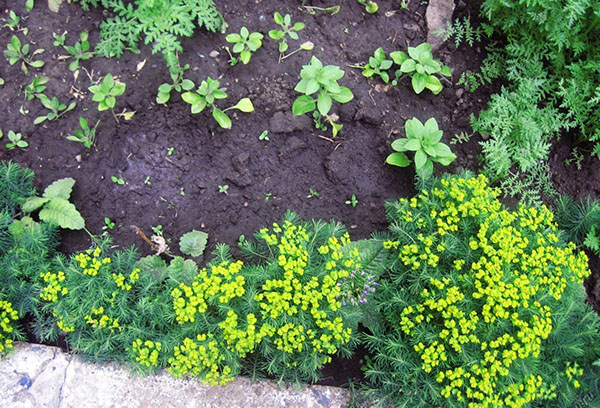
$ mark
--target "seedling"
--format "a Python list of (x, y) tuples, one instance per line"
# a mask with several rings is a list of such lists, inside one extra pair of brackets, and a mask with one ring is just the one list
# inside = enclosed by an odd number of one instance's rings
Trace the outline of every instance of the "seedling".
[(225, 112), (232, 109), (237, 109), (245, 113), (254, 112), (253, 104), (249, 98), (243, 98), (235, 105), (222, 110), (215, 106), (215, 101), (227, 98), (227, 93), (223, 90), (219, 88), (220, 82), (209, 77), (202, 81), (196, 92), (189, 91), (182, 94), (182, 99), (187, 103), (191, 105), (191, 114), (201, 113), (207, 107), (211, 109), (213, 117), (222, 128), (226, 129), (230, 129), (232, 125), (231, 119)]
[(163, 236), (163, 226), (159, 224), (160, 225), (152, 226), (151, 228), (154, 234), (158, 236)]
[(116, 103), (116, 97), (122, 95), (125, 91), (127, 85), (118, 81), (115, 81), (111, 73), (107, 73), (100, 85), (94, 85), (88, 88), (93, 94), (92, 100), (98, 103), (98, 111), (104, 111), (110, 109), (117, 123), (119, 122), (117, 116), (114, 111), (114, 107)]
[(30, 44), (22, 44), (19, 38), (15, 35), (13, 35), (10, 42), (7, 46), (7, 48), (4, 53), (8, 60), (10, 65), (13, 65), (19, 61), (22, 61), (21, 66), (22, 70), (26, 75), (29, 71), (28, 67), (39, 68), (43, 67), (45, 63), (43, 60), (33, 60), (34, 57), (44, 52), (44, 49), (37, 49), (30, 54)]
[(85, 221), (75, 206), (69, 201), (75, 181), (73, 178), (65, 178), (55, 181), (47, 187), (41, 197), (37, 196), (30, 197), (23, 203), (22, 208), (23, 212), (28, 213), (41, 209), (38, 215), (41, 220), (58, 225), (62, 228), (80, 230), (85, 228)]
[(264, 201), (267, 202), (272, 198), (273, 198), (272, 192), (271, 194), (270, 192), (265, 194)]
[(319, 197), (319, 193), (315, 190), (312, 188), (309, 189), (309, 194), (307, 196), (308, 199), (313, 198), (317, 198)]
[(167, 156), (172, 156), (175, 150), (175, 147), (172, 146), (167, 148)]
[(59, 46), (64, 48), (67, 53), (74, 59), (69, 65), (69, 71), (75, 71), (79, 66), (79, 61), (83, 60), (87, 60), (93, 57), (94, 53), (90, 51), (90, 44), (88, 40), (88, 32), (84, 31), (80, 33), (80, 41), (73, 46), (66, 46), (66, 32), (62, 35), (53, 34), (55, 39), (53, 43), (55, 46)]
[(281, 26), (281, 30), (269, 30), (269, 37), (279, 42), (278, 47), (280, 54), (279, 62), (281, 62), (282, 58), (289, 47), (287, 41), (286, 36), (294, 40), (298, 40), (299, 38), (297, 31), (304, 29), (305, 25), (303, 22), (297, 22), (292, 25), (290, 15), (286, 14), (283, 18), (279, 12), (274, 12), (274, 22)]
[(25, 86), (24, 93), (26, 100), (30, 101), (37, 97), (38, 98), (45, 95), (42, 94), (46, 89), (46, 85), (50, 79), (47, 77), (41, 77), (35, 76), (31, 84)]
[(86, 119), (80, 116), (79, 122), (81, 129), (75, 130), (73, 135), (67, 135), (67, 140), (83, 143), (86, 148), (91, 148), (95, 141), (96, 130), (101, 120), (98, 120), (94, 126), (90, 128)]
[(185, 196), (185, 194), (184, 187), (181, 187), (179, 193), (181, 196)]
[(369, 58), (369, 62), (363, 67), (359, 67), (363, 69), (362, 75), (368, 78), (372, 78), (373, 76), (378, 75), (382, 79), (384, 83), (388, 83), (390, 78), (388, 72), (385, 72), (392, 67), (393, 61), (386, 58), (385, 51), (380, 47), (375, 51), (373, 56)]
[[(7, 135), (9, 142), (5, 145), (7, 149), (11, 150), (17, 147), (24, 149), (28, 146), (28, 142), (22, 140), (22, 134), (20, 133), (15, 133), (14, 131), (10, 130), (9, 130)], [(3, 136), (3, 132), (1, 130), (0, 132), (0, 138), (4, 137)]]
[(356, 194), (352, 194), (351, 198), (350, 199), (345, 201), (346, 206), (347, 205), (351, 205), (354, 209), (358, 204), (358, 201), (355, 195)]
[(408, 47), (408, 55), (402, 51), (396, 51), (389, 54), (395, 64), (399, 65), (400, 69), (396, 71), (396, 78), (391, 84), (396, 85), (398, 80), (405, 74), (410, 76), (413, 89), (418, 95), (426, 88), (436, 95), (442, 91), (443, 87), (439, 79), (434, 75), (438, 74), (450, 77), (451, 73), (449, 66), (444, 66), (438, 61), (433, 59), (431, 47), (428, 43), (423, 43), (415, 47)]
[[(256, 32), (250, 33), (246, 27), (242, 27), (239, 34), (233, 33), (226, 36), (226, 41), (234, 44), (232, 50), (234, 54), (239, 54), (239, 59), (243, 64), (248, 64), (251, 58), (253, 52), (257, 51), (262, 45), (263, 34)], [(231, 63), (232, 66), (237, 64), (238, 58), (232, 58)]]
[(102, 228), (102, 230), (111, 230), (115, 227), (115, 223), (108, 217), (105, 217), (104, 220), (105, 225)]
[(182, 67), (178, 65), (178, 69), (173, 73), (171, 73), (172, 84), (164, 83), (159, 86), (156, 101), (159, 104), (166, 104), (170, 100), (171, 92), (174, 90), (180, 93), (183, 91), (191, 91), (195, 86), (194, 82), (188, 79), (183, 79), (184, 72), (189, 69), (189, 64)]
[(5, 80), (4, 79), (0, 77), (0, 86), (3, 86), (5, 84)]
[(336, 82), (344, 76), (344, 71), (338, 67), (333, 65), (329, 65), (324, 67), (320, 60), (313, 56), (309, 64), (304, 65), (300, 74), (301, 79), (294, 89), (303, 94), (294, 101), (292, 108), (293, 114), (296, 116), (312, 112), (317, 126), (324, 127), (323, 122), (326, 121), (332, 126), (332, 134), (335, 138), (343, 125), (336, 123), (337, 115), (329, 114), (334, 100), (340, 103), (347, 103), (353, 99), (353, 92), (348, 88), (341, 86)]
[(268, 130), (265, 130), (259, 135), (258, 140), (261, 141), (268, 141), (270, 140), (268, 134), (269, 133)]
[(34, 8), (34, 4), (35, 4), (34, 0), (26, 0), (25, 5), (25, 6), (28, 11), (30, 11)]
[(76, 101), (71, 102), (68, 106), (63, 104), (59, 101), (57, 97), (49, 98), (45, 94), (40, 94), (38, 97), (43, 106), (50, 111), (45, 115), (39, 116), (34, 120), (34, 124), (38, 125), (46, 121), (46, 120), (51, 121), (56, 120), (60, 118), (70, 111), (74, 109), (76, 105)]
[(377, 12), (378, 10), (378, 5), (376, 2), (369, 0), (357, 0), (358, 4), (364, 5), (365, 9), (366, 12), (372, 14)]
[(410, 161), (403, 152), (408, 151), (415, 151), (414, 159), (417, 174), (423, 179), (427, 179), (431, 177), (433, 173), (433, 163), (438, 162), (445, 166), (448, 165), (457, 158), (451, 151), (449, 147), (440, 141), (443, 133), (438, 127), (437, 121), (433, 118), (428, 119), (424, 126), (417, 118), (407, 120), (405, 124), (406, 138), (398, 139), (393, 142), (391, 146), (396, 152), (389, 155), (386, 159), (386, 163), (401, 167), (406, 167), (410, 165)]
[(316, 12), (319, 11), (333, 15), (338, 14), (342, 6), (338, 5), (332, 6), (324, 8), (322, 7), (312, 6), (308, 6), (304, 5), (299, 7), (300, 10), (305, 10), (308, 14), (312, 15), (316, 15)]
[(111, 175), (111, 181), (116, 184), (120, 185), (124, 185), (125, 183), (124, 179), (122, 177), (118, 177), (113, 175), (112, 177)]
[[(23, 32), (24, 36), (28, 34), (28, 28), (22, 28), (20, 27), (21, 17), (17, 16), (15, 12), (11, 10), (9, 13), (9, 17), (5, 19), (1, 19), (5, 22), (0, 28), (8, 28), (12, 31)], [(25, 19), (24, 17), (23, 20)]]
[(146, 178), (144, 180), (144, 185), (150, 185), (151, 183), (150, 178), (151, 178), (150, 176), (146, 176)]
[(229, 185), (219, 185), (218, 188), (219, 193), (223, 194), (228, 195), (228, 193)]

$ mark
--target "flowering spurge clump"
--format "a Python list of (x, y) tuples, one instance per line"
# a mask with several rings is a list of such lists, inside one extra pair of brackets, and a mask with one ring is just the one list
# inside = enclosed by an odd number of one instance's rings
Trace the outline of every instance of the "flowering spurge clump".
[(168, 361), (170, 373), (177, 377), (189, 374), (200, 378), (209, 385), (224, 384), (232, 380), (241, 370), (241, 360), (253, 351), (264, 335), (264, 331), (257, 327), (257, 317), (252, 313), (251, 296), (247, 295), (247, 283), (242, 269), (244, 265), (242, 261), (232, 261), (229, 256), (228, 247), (220, 244), (215, 252), (216, 257), (207, 268), (202, 268), (190, 283), (183, 282), (171, 290), (172, 306), (178, 326), (174, 335), (179, 341)]
[(366, 374), (371, 382), (371, 388), (382, 404), (417, 407), (466, 407), (470, 408), (569, 407), (585, 389), (591, 363), (599, 354), (598, 318), (585, 303), (585, 292), (581, 284), (588, 273), (586, 254), (576, 252), (574, 244), (562, 242), (551, 212), (547, 207), (507, 209), (498, 200), (499, 191), (489, 187), (485, 177), (453, 177), (438, 180), (411, 200), (403, 199), (389, 204), (388, 209), (393, 239), (383, 243), (393, 257), (388, 280), (382, 281), (376, 298), (381, 311), (382, 322), (366, 339), (367, 346), (374, 354)]
[(263, 228), (255, 236), (257, 243), (246, 241), (241, 244), (242, 251), (257, 263), (248, 267), (244, 274), (254, 291), (252, 299), (257, 305), (257, 330), (263, 335), (256, 352), (260, 357), (251, 369), (266, 372), (288, 381), (317, 381), (322, 365), (331, 361), (331, 356), (337, 353), (348, 355), (355, 343), (355, 332), (360, 313), (358, 306), (342, 305), (344, 298), (339, 283), (345, 278), (349, 278), (352, 271), (361, 270), (361, 260), (358, 248), (347, 249), (351, 239), (340, 224), (317, 221), (302, 223), (295, 214), (288, 213), (281, 224), (274, 223), (271, 229)]
[(13, 347), (13, 342), (14, 328), (13, 326), (14, 322), (18, 320), (18, 315), (17, 311), (13, 309), (11, 303), (4, 300), (0, 300), (0, 354)]
[[(60, 333), (64, 334), (69, 345), (72, 349), (101, 360), (108, 358), (120, 360), (134, 359), (142, 366), (149, 366), (144, 358), (136, 359), (136, 352), (144, 347), (149, 348), (147, 340), (158, 333), (165, 333), (169, 314), (168, 293), (162, 293), (160, 284), (162, 277), (154, 276), (150, 270), (144, 274), (137, 264), (138, 255), (132, 250), (108, 253), (109, 241), (105, 240), (98, 243), (94, 248), (75, 254), (69, 259), (57, 258), (54, 267), (40, 272), (37, 287), (40, 300), (44, 303), (43, 311), (52, 318), (40, 329), (39, 337), (43, 339), (55, 339)], [(152, 351), (161, 346), (154, 345), (148, 354), (147, 361), (154, 361)], [(140, 344), (136, 339), (146, 343)]]

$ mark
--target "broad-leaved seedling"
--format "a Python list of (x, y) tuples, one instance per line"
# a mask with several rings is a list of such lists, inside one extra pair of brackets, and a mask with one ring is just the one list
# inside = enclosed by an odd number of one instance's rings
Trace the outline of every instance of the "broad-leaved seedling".
[(427, 179), (433, 175), (433, 162), (438, 162), (445, 166), (449, 165), (456, 157), (447, 145), (441, 142), (443, 132), (438, 127), (437, 121), (433, 118), (428, 119), (424, 126), (416, 117), (406, 121), (405, 127), (406, 133), (406, 138), (398, 139), (392, 143), (392, 148), (397, 152), (390, 154), (385, 161), (389, 164), (401, 167), (406, 167), (410, 165), (410, 161), (404, 153), (406, 151), (415, 151), (414, 159), (417, 174), (423, 179)]
[[(244, 64), (248, 64), (252, 56), (252, 53), (258, 50), (262, 45), (263, 34), (256, 32), (250, 33), (246, 27), (241, 27), (240, 34), (234, 33), (227, 35), (226, 41), (234, 44), (232, 50), (234, 54), (239, 54), (239, 60)], [(235, 65), (238, 61), (238, 58), (232, 58), (231, 65)]]
[(12, 35), (11, 41), (7, 46), (7, 48), (4, 53), (8, 60), (10, 65), (13, 65), (19, 61), (22, 61), (21, 66), (22, 70), (26, 75), (29, 71), (28, 67), (39, 68), (43, 67), (45, 63), (43, 60), (33, 60), (34, 57), (44, 52), (44, 49), (36, 49), (30, 55), (30, 44), (22, 44), (21, 40), (16, 35)]
[(43, 94), (39, 94), (38, 98), (44, 107), (50, 111), (47, 114), (36, 117), (33, 123), (37, 125), (47, 121), (45, 120), (52, 121), (60, 118), (70, 111), (74, 109), (76, 105), (76, 101), (71, 102), (68, 106), (60, 102), (57, 97), (49, 98)]
[(319, 59), (313, 56), (309, 64), (304, 65), (300, 74), (301, 79), (294, 89), (303, 94), (294, 101), (292, 108), (293, 114), (296, 116), (312, 112), (317, 125), (322, 124), (322, 119), (325, 119), (332, 127), (332, 135), (335, 137), (343, 125), (336, 123), (337, 115), (330, 114), (333, 102), (346, 103), (352, 100), (354, 96), (350, 89), (339, 85), (337, 81), (344, 76), (344, 71), (337, 66), (331, 65), (324, 66)]
[[(9, 142), (5, 145), (7, 149), (11, 150), (17, 147), (24, 149), (28, 146), (28, 142), (22, 140), (22, 135), (21, 133), (17, 133), (11, 130), (9, 130), (7, 136), (9, 140)], [(3, 136), (3, 133), (0, 129), (0, 140)]]
[(365, 7), (365, 11), (368, 13), (372, 14), (377, 12), (378, 10), (378, 5), (376, 2), (369, 0), (357, 0), (357, 3), (362, 5)]
[(67, 135), (66, 139), (68, 140), (82, 143), (86, 148), (91, 148), (95, 141), (96, 130), (101, 120), (98, 120), (94, 126), (90, 128), (86, 119), (80, 116), (79, 122), (81, 129), (75, 130), (73, 135)]
[(395, 64), (399, 65), (400, 69), (396, 71), (396, 80), (392, 82), (395, 85), (400, 78), (405, 74), (411, 77), (412, 86), (414, 91), (419, 94), (426, 88), (436, 95), (442, 91), (443, 87), (439, 79), (436, 75), (451, 76), (451, 72), (449, 66), (444, 66), (438, 61), (433, 58), (431, 47), (428, 43), (423, 43), (415, 47), (408, 47), (408, 55), (402, 51), (395, 51), (389, 54)]
[(85, 222), (76, 208), (69, 200), (75, 181), (73, 178), (63, 178), (65, 179), (56, 180), (45, 189), (42, 197), (36, 196), (28, 198), (22, 206), (22, 210), (26, 213), (30, 213), (41, 208), (39, 215), (40, 220), (55, 224), (63, 228), (68, 229), (79, 230), (85, 228)]
[(368, 64), (363, 67), (362, 75), (368, 78), (378, 75), (382, 79), (384, 83), (388, 83), (390, 78), (389, 73), (385, 72), (392, 67), (393, 61), (388, 59), (387, 58), (385, 52), (381, 46), (375, 51), (373, 56), (369, 58)]
[(75, 45), (71, 46), (66, 46), (66, 33), (62, 35), (54, 34), (55, 42), (54, 40), (53, 44), (58, 47), (63, 47), (68, 54), (74, 59), (69, 65), (69, 71), (75, 71), (79, 66), (79, 61), (84, 60), (88, 60), (94, 56), (94, 52), (90, 50), (90, 44), (88, 40), (88, 31), (84, 31), (80, 33), (80, 41), (75, 43)]
[(243, 98), (235, 105), (222, 110), (216, 107), (215, 101), (227, 98), (227, 94), (224, 90), (220, 89), (220, 82), (209, 77), (202, 81), (196, 92), (189, 91), (182, 94), (182, 99), (187, 103), (191, 105), (191, 114), (201, 113), (206, 108), (210, 108), (214, 118), (220, 126), (225, 129), (230, 129), (233, 123), (225, 111), (236, 109), (246, 113), (254, 112), (253, 104), (249, 98)]
[(305, 28), (305, 24), (302, 22), (291, 23), (291, 17), (288, 13), (283, 17), (279, 12), (275, 12), (274, 17), (274, 22), (281, 26), (281, 29), (271, 30), (269, 32), (269, 36), (274, 40), (279, 41), (278, 48), (280, 55), (280, 61), (281, 63), (282, 57), (289, 47), (286, 36), (293, 40), (298, 40), (299, 38), (297, 31), (299, 31)]
[(189, 69), (189, 64), (185, 64), (184, 66), (177, 66), (176, 70), (170, 74), (172, 80), (172, 84), (165, 83), (161, 84), (158, 89), (158, 94), (156, 100), (157, 104), (166, 104), (170, 100), (171, 92), (174, 90), (180, 93), (183, 91), (191, 91), (195, 86), (194, 82), (188, 79), (184, 79), (183, 75), (185, 71)]
[(113, 74), (107, 73), (100, 85), (93, 85), (88, 89), (94, 94), (92, 98), (93, 101), (98, 103), (98, 111), (104, 111), (110, 109), (117, 123), (119, 122), (117, 116), (114, 111), (114, 107), (116, 103), (116, 97), (121, 95), (125, 92), (126, 84), (115, 80), (112, 75)]
[(35, 76), (31, 83), (31, 84), (25, 86), (24, 91), (25, 99), (29, 101), (35, 98), (40, 98), (43, 94), (46, 89), (46, 85), (50, 78), (42, 76), (42, 77)]

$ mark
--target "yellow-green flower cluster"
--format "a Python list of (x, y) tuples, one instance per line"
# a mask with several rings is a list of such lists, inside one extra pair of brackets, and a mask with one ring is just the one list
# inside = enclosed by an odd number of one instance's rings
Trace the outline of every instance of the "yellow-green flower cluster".
[(132, 285), (139, 280), (139, 274), (142, 270), (139, 268), (135, 268), (129, 275), (127, 279), (124, 274), (120, 274), (112, 273), (113, 282), (114, 281), (118, 288), (124, 291), (128, 291), (132, 289)]
[(264, 325), (258, 333), (256, 327), (257, 319), (253, 313), (248, 314), (246, 317), (246, 329), (240, 329), (238, 323), (238, 314), (231, 309), (227, 314), (227, 318), (218, 325), (223, 331), (223, 336), (229, 349), (237, 351), (240, 357), (244, 357), (255, 349), (256, 345), (261, 341), (262, 337), (269, 332)]
[(12, 304), (8, 301), (0, 300), (0, 353), (4, 352), (4, 351), (13, 347), (13, 340), (10, 338), (11, 334), (14, 330), (12, 323), (18, 320), (18, 315), (17, 311), (12, 308)]
[(68, 288), (62, 285), (65, 280), (65, 275), (63, 271), (59, 271), (55, 273), (49, 271), (39, 274), (46, 286), (43, 287), (40, 294), (40, 298), (48, 302), (56, 302), (61, 294), (63, 296), (69, 293)]
[[(400, 328), (419, 357), (423, 371), (432, 374), (441, 387), (441, 396), (463, 403), (467, 408), (520, 408), (535, 400), (556, 398), (556, 386), (539, 376), (529, 375), (515, 380), (511, 370), (525, 360), (539, 358), (544, 342), (555, 327), (549, 298), (559, 301), (568, 285), (581, 282), (589, 273), (585, 253), (576, 253), (573, 243), (561, 247), (552, 212), (545, 207), (537, 208), (520, 207), (515, 211), (505, 210), (497, 199), (498, 191), (489, 187), (484, 176), (474, 178), (454, 178), (440, 180), (441, 185), (429, 191), (422, 191), (415, 199), (400, 201), (398, 219), (408, 223), (417, 219), (415, 236), (410, 242), (386, 241), (384, 247), (397, 253), (399, 261), (416, 277), (421, 276), (424, 288), (400, 312)], [(448, 248), (464, 244), (455, 241), (469, 232), (464, 242), (467, 255), (458, 259), (448, 255)], [(568, 363), (565, 374), (575, 388), (580, 385), (575, 378), (583, 373), (577, 364)], [(461, 362), (464, 355), (479, 356), (474, 360)]]
[(272, 334), (267, 334), (272, 340), (277, 349), (289, 354), (305, 351), (323, 354), (319, 358), (322, 364), (330, 360), (329, 354), (335, 354), (341, 346), (349, 341), (352, 331), (335, 312), (341, 308), (339, 280), (350, 276), (349, 271), (360, 267), (360, 259), (356, 247), (347, 254), (342, 253), (342, 246), (350, 242), (349, 234), (345, 234), (340, 238), (333, 236), (329, 237), (327, 243), (319, 247), (318, 251), (324, 258), (324, 271), (317, 271), (320, 276), (315, 276), (314, 271), (306, 275), (309, 259), (309, 236), (305, 227), (286, 221), (281, 226), (275, 222), (271, 231), (265, 228), (258, 233), (276, 255), (277, 265), (283, 270), (277, 278), (266, 280), (255, 298), (259, 303), (262, 318), (269, 323), (263, 324)]
[(135, 357), (135, 361), (147, 367), (158, 367), (158, 359), (162, 346), (161, 342), (154, 342), (150, 340), (143, 341), (138, 338), (132, 343), (132, 347), (131, 349)]
[(227, 304), (234, 298), (243, 296), (245, 292), (245, 278), (240, 272), (243, 265), (242, 261), (231, 262), (226, 261), (216, 265), (202, 269), (197, 275), (191, 285), (182, 283), (171, 291), (171, 296), (173, 300), (173, 305), (177, 321), (181, 324), (188, 322), (194, 322), (197, 315), (206, 312), (209, 303), (213, 298), (220, 304)]
[(81, 252), (74, 257), (77, 262), (79, 266), (82, 270), (83, 274), (88, 275), (93, 277), (97, 275), (100, 269), (104, 265), (111, 264), (111, 257), (102, 257), (100, 247), (98, 247), (93, 250), (89, 249), (84, 252)]
[(175, 347), (173, 357), (169, 358), (169, 372), (176, 377), (181, 377), (188, 374), (194, 376), (200, 376), (204, 382), (210, 385), (222, 385), (227, 383), (234, 379), (231, 368), (224, 363), (225, 357), (217, 342), (212, 334), (198, 334), (195, 340), (190, 338), (185, 338), (181, 344)]
[(94, 328), (98, 328), (102, 329), (107, 328), (111, 330), (117, 329), (121, 330), (122, 328), (119, 323), (119, 318), (116, 319), (104, 314), (104, 308), (105, 307), (101, 306), (97, 308), (92, 308), (91, 313), (84, 316), (84, 319), (87, 324)]

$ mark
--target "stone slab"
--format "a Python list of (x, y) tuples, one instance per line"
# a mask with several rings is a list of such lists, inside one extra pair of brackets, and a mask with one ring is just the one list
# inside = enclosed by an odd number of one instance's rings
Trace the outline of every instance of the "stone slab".
[(122, 408), (196, 408), (345, 408), (348, 400), (348, 392), (337, 387), (308, 386), (301, 389), (290, 387), (282, 387), (268, 381), (253, 382), (245, 378), (239, 378), (225, 386), (208, 386), (193, 378), (177, 379), (164, 372), (155, 375), (145, 376), (136, 375), (127, 369), (116, 364), (95, 364), (83, 361), (76, 356), (69, 355), (56, 348), (24, 343), (17, 343), (14, 351), (0, 360), (0, 407), (15, 408)]

